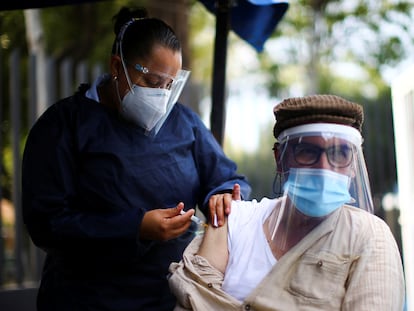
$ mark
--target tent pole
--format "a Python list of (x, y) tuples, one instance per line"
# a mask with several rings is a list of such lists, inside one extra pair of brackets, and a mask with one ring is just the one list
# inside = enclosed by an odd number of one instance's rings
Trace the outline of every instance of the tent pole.
[(212, 92), (212, 106), (210, 118), (211, 130), (214, 136), (221, 146), (223, 145), (226, 114), (225, 103), (226, 77), (227, 46), (227, 42), (230, 26), (230, 8), (232, 0), (218, 0), (216, 3), (216, 33), (214, 50)]

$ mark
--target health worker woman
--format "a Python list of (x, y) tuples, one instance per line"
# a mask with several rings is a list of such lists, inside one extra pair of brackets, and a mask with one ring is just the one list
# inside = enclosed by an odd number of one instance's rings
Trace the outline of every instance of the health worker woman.
[(38, 310), (115, 310), (172, 310), (176, 302), (168, 287), (167, 276), (169, 263), (180, 259), (184, 249), (194, 236), (195, 225), (191, 220), (197, 205), (210, 220), (216, 214), (220, 225), (229, 211), (234, 183), (242, 184), (242, 194), (247, 197), (250, 189), (244, 177), (238, 174), (236, 164), (228, 159), (210, 132), (195, 113), (176, 101), (190, 73), (182, 68), (182, 56), (180, 43), (173, 30), (161, 20), (148, 17), (145, 10), (122, 8), (116, 17), (114, 29), (116, 35), (110, 60), (109, 73), (102, 75), (91, 85), (81, 85), (75, 94), (52, 105), (37, 121), (29, 133), (23, 157), (23, 207), (24, 221), (34, 243), (47, 253), (38, 296)]

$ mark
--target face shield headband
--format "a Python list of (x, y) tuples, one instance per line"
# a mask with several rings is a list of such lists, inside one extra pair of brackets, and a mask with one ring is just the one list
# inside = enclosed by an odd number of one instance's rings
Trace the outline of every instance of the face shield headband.
[[(344, 205), (350, 205), (373, 213), (373, 205), (367, 171), (362, 151), (362, 138), (360, 132), (352, 127), (343, 125), (326, 123), (302, 125), (285, 130), (278, 136), (278, 171), (281, 175), (284, 193), (275, 209), (274, 218), (269, 221), (269, 229), (273, 238), (281, 249), (285, 248), (297, 230), (311, 230), (320, 223), (334, 211)], [(322, 156), (329, 164), (329, 168), (319, 167), (318, 163)]]
[(289, 128), (280, 133), (277, 139), (280, 144), (292, 137), (302, 136), (320, 136), (328, 138), (334, 136), (343, 138), (348, 140), (355, 145), (360, 146), (362, 145), (362, 137), (359, 131), (352, 127), (338, 124), (324, 123), (314, 123), (312, 124), (307, 124)]

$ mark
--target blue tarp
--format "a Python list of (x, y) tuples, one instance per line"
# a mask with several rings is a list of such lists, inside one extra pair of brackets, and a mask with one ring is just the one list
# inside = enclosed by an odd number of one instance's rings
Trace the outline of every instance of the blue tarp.
[[(288, 1), (262, 0), (236, 0), (235, 5), (230, 8), (230, 27), (236, 34), (255, 48), (257, 52), (261, 52), (265, 42), (272, 34), (280, 20), (282, 19), (288, 8)], [(209, 11), (215, 14), (217, 0), (200, 0)]]

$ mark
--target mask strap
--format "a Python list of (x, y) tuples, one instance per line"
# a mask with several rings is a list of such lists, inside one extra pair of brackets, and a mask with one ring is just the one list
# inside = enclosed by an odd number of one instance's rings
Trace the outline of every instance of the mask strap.
[(132, 82), (131, 81), (127, 70), (126, 65), (124, 61), (123, 52), (122, 54), (122, 50), (121, 48), (120, 56), (123, 69), (125, 75), (127, 80), (127, 82), (131, 92), (134, 93), (132, 86)]
[(120, 105), (122, 103), (122, 99), (121, 99), (119, 91), (119, 86), (117, 78), (115, 81), (116, 87), (116, 91)]

